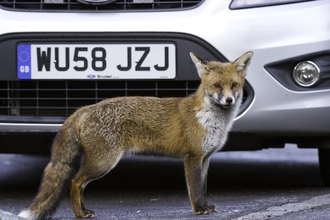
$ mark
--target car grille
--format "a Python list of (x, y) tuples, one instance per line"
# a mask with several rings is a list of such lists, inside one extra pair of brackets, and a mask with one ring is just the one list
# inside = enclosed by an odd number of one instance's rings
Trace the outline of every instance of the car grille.
[(67, 117), (73, 113), (77, 108), (96, 103), (106, 98), (122, 96), (145, 96), (168, 97), (183, 97), (187, 96), (195, 91), (200, 83), (198, 79), (197, 81), (0, 81), (0, 98), (1, 102), (0, 109), (0, 116), (26, 116), (44, 116)]
[[(30, 117), (28, 121), (39, 123), (41, 118), (48, 120), (51, 117), (57, 117), (56, 123), (61, 123), (78, 108), (84, 106), (96, 103), (107, 98), (123, 96), (145, 96), (168, 97), (185, 97), (195, 92), (201, 82), (199, 80), (181, 81), (90, 81), (62, 81), (0, 81), (0, 121), (14, 122), (20, 120), (27, 121), (26, 117)], [(249, 103), (245, 103), (249, 96), (253, 96), (248, 91), (244, 90), (244, 94), (242, 107)]]
[(10, 10), (25, 11), (38, 11), (61, 12), (106, 12), (129, 11), (153, 11), (158, 10), (162, 11), (171, 10), (181, 10), (194, 8), (200, 5), (204, 0), (117, 0), (111, 3), (98, 5), (89, 4), (85, 4), (80, 2), (76, 0), (36, 0), (32, 1), (20, 0), (0, 0), (0, 7), (4, 9)]

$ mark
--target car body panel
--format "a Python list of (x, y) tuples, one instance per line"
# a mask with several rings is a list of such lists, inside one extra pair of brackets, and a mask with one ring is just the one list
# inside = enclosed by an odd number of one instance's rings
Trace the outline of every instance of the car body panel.
[[(202, 4), (190, 10), (154, 12), (94, 13), (25, 12), (8, 11), (0, 9), (0, 35), (8, 35), (16, 33), (108, 33), (164, 33), (180, 33), (190, 35), (203, 40), (213, 47), (228, 60), (234, 60), (246, 51), (254, 51), (254, 56), (247, 76), (247, 80), (253, 89), (254, 95), (252, 102), (243, 113), (236, 118), (232, 133), (266, 136), (272, 138), (281, 137), (329, 137), (330, 133), (330, 88), (321, 90), (295, 91), (288, 89), (273, 77), (264, 67), (268, 64), (283, 61), (291, 58), (320, 52), (329, 53), (330, 49), (330, 15), (330, 1), (323, 0), (256, 8), (233, 10), (229, 8), (230, 1), (205, 0)], [(0, 132), (4, 133), (19, 132), (57, 132), (62, 124), (42, 123), (8, 123), (0, 122)], [(188, 56), (188, 54), (178, 54), (178, 56)], [(200, 51), (193, 51), (196, 55)], [(289, 70), (287, 74), (292, 74)]]

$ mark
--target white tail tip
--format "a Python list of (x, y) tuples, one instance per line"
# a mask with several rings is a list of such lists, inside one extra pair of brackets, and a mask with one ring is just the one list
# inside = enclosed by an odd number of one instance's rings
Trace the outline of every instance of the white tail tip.
[(32, 213), (32, 212), (28, 210), (26, 210), (22, 211), (21, 213), (19, 213), (18, 217), (19, 217), (32, 220), (37, 219)]

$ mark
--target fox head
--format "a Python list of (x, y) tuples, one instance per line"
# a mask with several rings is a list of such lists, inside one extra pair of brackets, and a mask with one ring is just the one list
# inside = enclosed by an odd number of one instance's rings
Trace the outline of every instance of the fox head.
[(253, 52), (249, 51), (244, 54), (232, 62), (224, 63), (217, 61), (207, 61), (202, 59), (191, 52), (190, 55), (197, 69), (199, 75), (201, 79), (203, 88), (205, 89), (205, 97), (212, 102), (217, 105), (219, 105), (226, 109), (230, 108), (240, 101), (242, 96), (243, 91), (242, 91), (246, 74), (247, 74), (247, 68), (252, 60)]

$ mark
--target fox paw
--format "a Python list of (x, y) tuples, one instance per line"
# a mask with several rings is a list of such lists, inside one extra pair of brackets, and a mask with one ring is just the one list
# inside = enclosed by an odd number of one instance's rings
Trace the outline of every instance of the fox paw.
[(208, 205), (201, 207), (197, 207), (194, 213), (196, 214), (194, 215), (197, 215), (208, 214), (212, 212), (216, 212), (216, 208), (215, 205), (211, 204), (209, 205)]
[(83, 212), (82, 213), (78, 215), (75, 216), (78, 218), (91, 218), (95, 217), (95, 216), (94, 212), (90, 210), (85, 209), (81, 211)]

